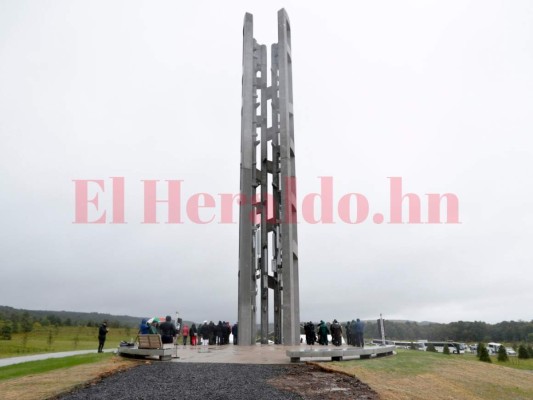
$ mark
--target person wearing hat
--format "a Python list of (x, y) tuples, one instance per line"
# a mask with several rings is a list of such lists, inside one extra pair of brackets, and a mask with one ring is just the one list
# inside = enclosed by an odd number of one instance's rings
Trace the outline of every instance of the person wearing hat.
[(107, 321), (104, 321), (99, 328), (98, 338), (99, 342), (98, 353), (102, 353), (106, 338), (106, 336), (109, 330), (107, 327)]

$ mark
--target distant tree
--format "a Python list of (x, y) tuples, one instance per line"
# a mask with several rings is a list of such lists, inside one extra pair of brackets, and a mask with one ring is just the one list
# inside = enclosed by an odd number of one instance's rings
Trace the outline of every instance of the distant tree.
[(521, 344), (518, 349), (518, 358), (521, 359), (526, 359), (530, 358), (529, 353), (525, 345)]
[(28, 332), (24, 332), (22, 335), (21, 342), (23, 350), (24, 349), (26, 348), (28, 340)]
[(112, 328), (116, 329), (120, 328), (120, 322), (116, 320), (112, 320), (109, 324), (110, 328)]
[(53, 335), (52, 330), (49, 330), (48, 339), (47, 337), (47, 342), (49, 349), (52, 346), (54, 339)]
[(64, 321), (64, 325), (67, 326), (72, 326), (72, 322), (70, 318), (68, 318)]
[(9, 319), (12, 323), (12, 325), (13, 333), (17, 333), (19, 332), (19, 328), (20, 320), (19, 314), (12, 312)]
[(498, 350), (498, 358), (497, 356), (498, 361), (505, 362), (509, 361), (509, 358), (507, 354), (506, 348), (502, 345), (501, 345)]
[(450, 350), (448, 344), (445, 344), (443, 350), (443, 354), (447, 354), (448, 355), (450, 354)]
[(487, 349), (483, 343), (480, 343), (479, 347), (478, 345), (479, 355), (479, 360), (485, 362), (491, 363), (492, 361), (489, 355), (489, 353)]
[(79, 342), (80, 338), (79, 340), (79, 334), (75, 334), (77, 335), (73, 338), (74, 349), (77, 349)]
[(1, 333), (2, 339), (5, 340), (11, 340), (12, 338), (12, 327), (10, 323), (6, 323), (2, 328)]
[(481, 350), (484, 345), (484, 344), (480, 342), (477, 344), (476, 355), (479, 358), (481, 354)]
[(434, 345), (432, 344), (434, 343), (429, 343), (426, 349), (426, 351), (433, 352), (437, 352), (437, 351)]
[(533, 358), (533, 347), (530, 345), (528, 345), (527, 349), (529, 356), (529, 358)]
[(415, 346), (414, 342), (411, 342), (409, 348), (412, 350), (416, 350), (416, 346)]
[(16, 320), (11, 320), (11, 323), (12, 333), (19, 333), (20, 331), (20, 325), (17, 318)]
[(30, 316), (28, 312), (24, 312), (21, 317), (20, 322), (21, 329), (23, 333), (31, 332), (33, 328), (33, 324)]

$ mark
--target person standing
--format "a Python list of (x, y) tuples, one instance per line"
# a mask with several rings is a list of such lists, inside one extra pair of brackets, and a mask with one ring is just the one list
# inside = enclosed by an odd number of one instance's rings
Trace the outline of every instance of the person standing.
[(216, 345), (216, 326), (213, 321), (210, 321), (208, 325), (208, 337), (209, 345)]
[(233, 342), (234, 345), (238, 345), (238, 323), (236, 322), (233, 326), (232, 328)]
[(158, 319), (154, 319), (149, 326), (149, 334), (158, 334), (160, 333), (159, 328), (159, 321)]
[(341, 326), (335, 318), (332, 325), (331, 323), (330, 329), (332, 337), (332, 344), (336, 346), (340, 346), (342, 343), (342, 330)]
[(163, 344), (170, 344), (174, 343), (174, 338), (176, 337), (177, 331), (175, 326), (171, 321), (171, 317), (166, 315), (165, 322), (161, 323), (159, 327), (159, 330), (161, 335), (161, 339)]
[(210, 330), (207, 321), (204, 321), (200, 329), (199, 335), (200, 334), (202, 338), (202, 345), (207, 346), (209, 343)]
[(363, 348), (364, 346), (364, 337), (363, 339), (364, 333), (364, 322), (357, 318), (355, 326), (356, 340), (356, 345)]
[(189, 332), (190, 338), (190, 342), (191, 346), (196, 346), (197, 344), (198, 330), (195, 323), (193, 323), (190, 328)]
[(106, 336), (109, 330), (107, 327), (107, 321), (105, 321), (100, 325), (99, 329), (98, 338), (99, 342), (98, 353), (102, 353), (106, 338)]
[(183, 345), (185, 346), (187, 342), (187, 337), (188, 337), (190, 333), (189, 326), (186, 324), (185, 324), (182, 330), (183, 341)]
[(353, 319), (350, 325), (350, 329), (351, 345), (356, 346), (357, 346), (357, 340), (356, 325), (356, 321), (354, 320)]
[(322, 320), (321, 319), (320, 324), (318, 329), (319, 331), (319, 344), (321, 345), (325, 345), (327, 346), (329, 341), (327, 336), (329, 333), (328, 327), (327, 327), (326, 323)]
[(348, 345), (352, 345), (352, 337), (351, 324), (349, 320), (346, 324), (346, 341)]
[(304, 330), (306, 338), (306, 343), (309, 345), (314, 345), (316, 341), (316, 337), (315, 326), (312, 322), (313, 321), (310, 321), (304, 325)]
[(140, 335), (145, 334), (149, 334), (149, 325), (146, 318), (143, 318), (139, 326), (139, 329), (138, 334)]

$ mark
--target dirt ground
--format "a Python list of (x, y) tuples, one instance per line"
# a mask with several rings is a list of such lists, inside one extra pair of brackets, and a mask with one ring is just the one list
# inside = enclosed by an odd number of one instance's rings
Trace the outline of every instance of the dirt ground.
[(326, 371), (315, 365), (296, 365), (289, 369), (287, 374), (268, 381), (269, 384), (279, 389), (296, 393), (307, 400), (330, 399), (339, 399), (376, 400), (380, 399), (377, 393), (366, 384), (356, 378), (334, 372)]
[(34, 375), (30, 375), (0, 382), (0, 397), (4, 400), (38, 400), (54, 398), (60, 394), (78, 387), (90, 384), (96, 384), (100, 379), (118, 372), (124, 371), (140, 364), (138, 362), (117, 357), (112, 357), (101, 362), (82, 365)]

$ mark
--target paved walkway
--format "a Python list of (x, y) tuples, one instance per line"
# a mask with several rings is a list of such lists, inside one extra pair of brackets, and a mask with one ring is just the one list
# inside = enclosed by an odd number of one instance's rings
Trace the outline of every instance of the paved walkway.
[[(244, 364), (289, 364), (291, 359), (286, 355), (286, 350), (317, 349), (333, 349), (333, 346), (321, 347), (323, 346), (308, 346), (304, 344), (294, 346), (272, 345), (236, 346), (230, 344), (222, 346), (185, 346), (181, 345), (177, 346), (177, 351), (178, 359), (172, 359), (172, 362), (187, 363), (221, 363)], [(82, 350), (75, 351), (52, 353), (47, 353), (9, 358), (0, 359), (0, 367), (26, 362), (71, 356), (85, 354), (96, 353), (96, 350)], [(332, 357), (327, 357), (321, 358), (316, 357), (308, 359), (315, 361), (330, 361)], [(106, 352), (117, 352), (116, 348), (103, 350)], [(334, 349), (350, 348), (353, 349), (353, 347), (343, 346)], [(301, 360), (308, 360), (305, 357)]]
[[(310, 346), (303, 344), (294, 346), (272, 345), (238, 346), (230, 345), (220, 346), (197, 346), (193, 347), (179, 345), (177, 351), (178, 359), (172, 359), (173, 362), (186, 363), (220, 363), (243, 364), (291, 364), (290, 357), (285, 353), (290, 350), (294, 351), (311, 350), (314, 352), (324, 353), (323, 358), (314, 353), (312, 357), (306, 357), (302, 354), (301, 361), (331, 361), (331, 355), (327, 354), (328, 350), (361, 350), (351, 346), (342, 346), (338, 347), (330, 346)], [(366, 351), (375, 347), (373, 346), (365, 346)], [(356, 358), (355, 354), (349, 357)]]
[[(0, 367), (12, 365), (26, 362), (43, 360), (53, 358), (59, 358), (77, 355), (88, 354), (98, 352), (95, 350), (80, 350), (78, 351), (59, 352), (53, 353), (46, 353), (24, 356), (5, 358), (0, 359)], [(104, 350), (104, 352), (113, 352), (117, 350), (113, 348)]]

